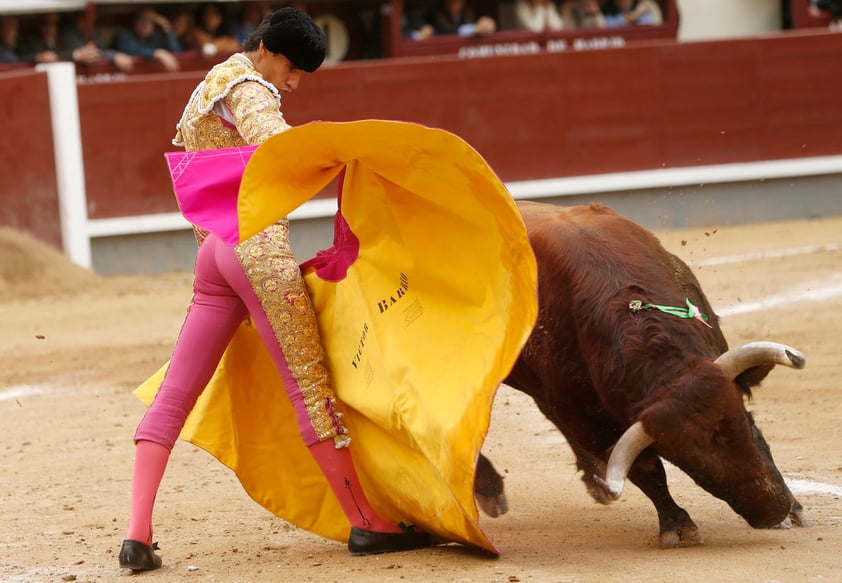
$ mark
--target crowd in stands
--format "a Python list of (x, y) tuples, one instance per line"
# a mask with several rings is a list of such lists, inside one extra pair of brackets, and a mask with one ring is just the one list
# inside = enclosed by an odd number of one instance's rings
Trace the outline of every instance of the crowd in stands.
[[(121, 20), (116, 27), (113, 22), (93, 24), (88, 11), (0, 16), (0, 62), (45, 63), (70, 60), (81, 64), (108, 61), (119, 71), (130, 72), (138, 62), (145, 60), (157, 62), (167, 71), (177, 71), (180, 67), (179, 53), (192, 50), (208, 58), (237, 51), (267, 13), (273, 9), (273, 2), (252, 0), (243, 2), (169, 3), (158, 8), (153, 4), (140, 6)], [(513, 10), (512, 21), (506, 27), (534, 31), (637, 25), (656, 25), (662, 22), (661, 8), (656, 0), (504, 0)], [(500, 27), (498, 14), (480, 14), (472, 5), (473, 0), (405, 0), (404, 37), (420, 40), (438, 35), (485, 36), (495, 33)]]
[[(115, 20), (113, 11), (102, 23), (97, 16), (92, 23), (90, 11), (23, 14), (0, 14), (0, 64), (33, 64), (68, 61), (80, 64), (110, 63), (115, 70), (128, 73), (144, 60), (154, 62), (167, 71), (179, 71), (184, 61), (177, 54), (189, 52), (212, 58), (237, 51), (266, 14), (286, 3), (268, 0), (245, 0), (238, 2), (169, 2), (165, 4), (131, 5)], [(404, 38), (422, 40), (441, 35), (457, 35), (465, 37), (483, 37), (501, 30), (522, 30), (537, 33), (548, 31), (661, 25), (664, 21), (663, 3), (656, 0), (404, 0), (404, 12), (401, 17)], [(842, 23), (842, 0), (804, 0), (810, 18), (818, 19), (830, 17)], [(365, 40), (374, 50), (365, 50), (365, 58), (376, 57), (382, 43), (377, 38)], [(376, 19), (369, 36), (379, 37), (383, 32)], [(786, 7), (791, 0), (781, 0)]]
[(839, 21), (842, 21), (842, 0), (810, 0), (808, 11), (809, 16), (813, 18), (822, 18), (826, 16)]
[[(230, 12), (224, 12), (219, 3), (187, 4), (172, 4), (172, 9), (167, 12), (150, 7), (142, 6), (130, 15), (130, 20), (121, 26), (100, 28), (90, 23), (88, 12), (48, 12), (29, 15), (8, 14), (0, 16), (0, 63), (28, 63), (33, 64), (67, 61), (79, 63), (111, 62), (116, 69), (125, 72), (131, 71), (138, 59), (159, 62), (167, 72), (180, 69), (178, 53), (195, 50), (208, 57), (238, 51), (265, 14), (271, 12), (270, 2), (247, 1), (231, 5), (238, 9), (229, 20)], [(105, 35), (103, 28), (110, 28)]]
[[(641, 25), (658, 25), (664, 22), (660, 4), (655, 0), (513, 0), (513, 28), (534, 32)], [(484, 36), (494, 33), (500, 28), (494, 15), (479, 15), (467, 0), (437, 0), (434, 5), (419, 9), (410, 7), (403, 20), (404, 37), (420, 40), (443, 34), (456, 34), (464, 36)]]

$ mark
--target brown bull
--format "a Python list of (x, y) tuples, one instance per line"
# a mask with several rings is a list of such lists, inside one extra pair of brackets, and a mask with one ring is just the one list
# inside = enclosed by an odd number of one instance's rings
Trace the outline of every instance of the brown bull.
[[(670, 495), (661, 457), (678, 467), (709, 493), (725, 501), (753, 527), (774, 527), (790, 517), (796, 526), (802, 523), (801, 508), (787, 487), (772, 458), (769, 447), (744, 404), (752, 386), (757, 385), (777, 363), (801, 369), (805, 358), (793, 348), (761, 341), (730, 352), (716, 317), (695, 276), (681, 260), (664, 249), (653, 234), (602, 205), (569, 208), (521, 201), (520, 207), (538, 263), (540, 308), (537, 324), (505, 384), (531, 395), (542, 413), (558, 427), (575, 453), (588, 492), (599, 502), (607, 504), (619, 497), (627, 477), (651, 499), (658, 513), (662, 547), (701, 543), (698, 527)], [(501, 479), (482, 455), (477, 468), (476, 495), (482, 509), (493, 517), (507, 511)]]

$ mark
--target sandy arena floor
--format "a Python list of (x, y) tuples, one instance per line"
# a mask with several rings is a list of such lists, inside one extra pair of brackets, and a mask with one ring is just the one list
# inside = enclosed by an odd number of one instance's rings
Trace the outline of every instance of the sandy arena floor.
[[(842, 406), (839, 332), (842, 328), (842, 217), (828, 220), (658, 232), (664, 245), (692, 264), (720, 316), (731, 346), (763, 338), (793, 345), (808, 355), (805, 370), (775, 369), (750, 404), (780, 467), (813, 522), (809, 528), (753, 530), (723, 503), (701, 490), (675, 468), (668, 468), (672, 493), (697, 522), (706, 541), (703, 546), (665, 551), (658, 548), (656, 515), (650, 503), (632, 486), (613, 506), (599, 506), (588, 497), (573, 466), (573, 457), (561, 437), (524, 395), (502, 387), (485, 451), (505, 475), (511, 511), (499, 519), (482, 518), (482, 524), (503, 555), (493, 560), (453, 546), (392, 555), (351, 558), (342, 544), (323, 540), (283, 523), (248, 498), (232, 473), (204, 452), (182, 441), (177, 445), (158, 498), (155, 524), (165, 568), (140, 577), (157, 581), (330, 582), (627, 582), (771, 582), (842, 581), (842, 458), (840, 454)], [(135, 426), (145, 409), (130, 391), (168, 358), (190, 296), (190, 274), (100, 278), (74, 268), (61, 256), (12, 231), (0, 232), (0, 582), (117, 581), (132, 576), (117, 567), (117, 554), (127, 524)]]

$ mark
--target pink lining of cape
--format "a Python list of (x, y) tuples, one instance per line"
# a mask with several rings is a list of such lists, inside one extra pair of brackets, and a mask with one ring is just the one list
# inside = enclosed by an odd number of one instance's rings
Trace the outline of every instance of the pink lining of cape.
[[(252, 155), (258, 146), (246, 146), (209, 150), (165, 153), (176, 199), (182, 214), (189, 222), (214, 234), (227, 244), (233, 246), (240, 242), (237, 211), (237, 198), (243, 173)], [(302, 269), (312, 267), (322, 280), (336, 282), (344, 279), (348, 268), (357, 258), (359, 251), (359, 241), (339, 211), (335, 217), (333, 247), (319, 251), (316, 256), (302, 263)], [(338, 197), (341, 210), (341, 195), (344, 184), (344, 169), (339, 178)]]

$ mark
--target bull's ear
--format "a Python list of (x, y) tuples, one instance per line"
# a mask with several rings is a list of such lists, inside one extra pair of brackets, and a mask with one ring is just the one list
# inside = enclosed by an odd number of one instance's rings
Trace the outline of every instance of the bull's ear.
[(647, 433), (657, 441), (674, 438), (681, 429), (682, 421), (689, 415), (688, 403), (678, 399), (668, 397), (662, 399), (646, 408), (638, 417)]
[(701, 447), (710, 442), (711, 433), (723, 416), (742, 400), (734, 392), (733, 381), (728, 377), (724, 376), (721, 367), (712, 361), (701, 359), (674, 379), (671, 384), (651, 396), (650, 404), (638, 414), (637, 419), (642, 422), (647, 432), (655, 438), (660, 452), (683, 447), (690, 443), (697, 443)]
[(750, 399), (752, 396), (751, 388), (759, 385), (774, 367), (774, 364), (764, 364), (747, 369), (740, 374), (733, 380), (740, 391)]

